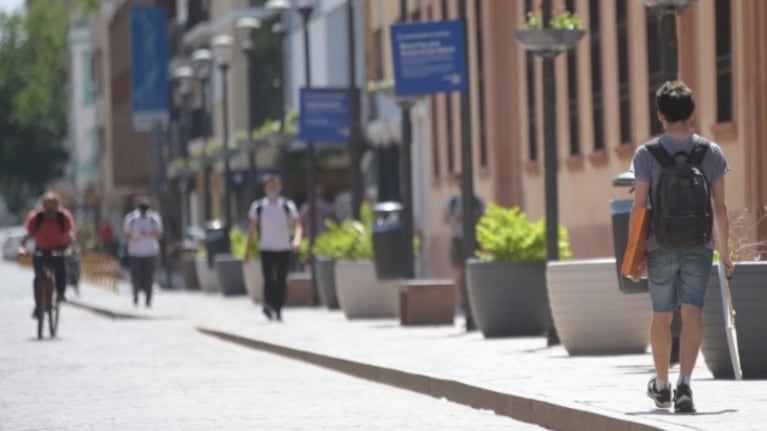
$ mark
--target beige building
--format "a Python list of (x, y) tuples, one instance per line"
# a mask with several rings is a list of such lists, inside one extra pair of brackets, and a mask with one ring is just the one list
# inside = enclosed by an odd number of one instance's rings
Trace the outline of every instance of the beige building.
[[(555, 59), (560, 221), (569, 228), (575, 257), (609, 256), (613, 254), (609, 200), (629, 197), (627, 190), (612, 187), (612, 177), (627, 170), (636, 147), (661, 131), (653, 124), (652, 91), (659, 85), (658, 34), (654, 19), (637, 0), (569, 0), (553, 2), (576, 12), (588, 33), (573, 51)], [(748, 210), (749, 240), (756, 240), (755, 220), (767, 203), (767, 149), (761, 144), (767, 140), (767, 76), (763, 73), (767, 51), (759, 42), (767, 36), (761, 24), (767, 17), (767, 3), (759, 0), (700, 0), (681, 14), (678, 20), (680, 77), (696, 91), (698, 107), (695, 116), (696, 130), (723, 146), (732, 170), (727, 177), (727, 198), (733, 218)], [(521, 205), (534, 219), (544, 214), (543, 153), (543, 104), (540, 60), (527, 54), (514, 39), (514, 31), (522, 26), (532, 1), (468, 0), (467, 43), (470, 63), (475, 190), (483, 199), (505, 205)], [(446, 274), (448, 231), (441, 222), (444, 203), (452, 193), (449, 176), (460, 170), (460, 96), (454, 94), (431, 96), (416, 109), (415, 128), (415, 158), (414, 181), (426, 186), (426, 211), (422, 212), (429, 273)], [(399, 1), (368, 0), (367, 67), (369, 81), (393, 76), (388, 27), (399, 19)], [(410, 0), (410, 20), (435, 20), (457, 18), (456, 0)], [(758, 238), (767, 239), (767, 222), (758, 227)]]

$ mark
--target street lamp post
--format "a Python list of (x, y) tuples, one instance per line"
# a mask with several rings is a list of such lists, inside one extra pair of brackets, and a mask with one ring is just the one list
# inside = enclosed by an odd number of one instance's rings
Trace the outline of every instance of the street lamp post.
[[(316, 179), (316, 163), (315, 144), (311, 141), (306, 141), (307, 173), (307, 199), (309, 210), (309, 230), (308, 234), (309, 244), (309, 249), (312, 250), (314, 245), (318, 229), (316, 191), (317, 184)], [(313, 3), (308, 0), (302, 0), (296, 8), (302, 20), (302, 26), (304, 46), (305, 84), (305, 88), (312, 88), (311, 74), (309, 22), (314, 9)], [(266, 5), (267, 9), (278, 11), (282, 12), (293, 8), (293, 4), (287, 0), (269, 0)], [(319, 300), (316, 278), (316, 270), (313, 257), (310, 255), (310, 265), (313, 303), (317, 304)]]
[(360, 211), (363, 198), (363, 188), (362, 173), (360, 167), (361, 152), (360, 131), (359, 92), (357, 91), (356, 72), (355, 31), (354, 6), (355, 0), (347, 0), (347, 29), (348, 51), (349, 95), (351, 103), (350, 108), (351, 112), (349, 141), (348, 145), (350, 164), (350, 176), (351, 200), (352, 204), (351, 211), (352, 217), (356, 220), (361, 220)]
[[(412, 181), (412, 132), (411, 109), (417, 99), (403, 98), (398, 102), (401, 109), (401, 147), (400, 198), (402, 202), (403, 235), (406, 239), (405, 247), (402, 252), (404, 255), (402, 260), (408, 264), (402, 275), (407, 279), (413, 279), (415, 276), (415, 258), (412, 241), (414, 235)], [(400, 22), (405, 23), (408, 17), (408, 7), (407, 0), (400, 0)]]
[(250, 197), (254, 200), (257, 193), (256, 170), (256, 151), (253, 140), (253, 132), (256, 128), (254, 111), (255, 93), (255, 89), (253, 78), (256, 71), (256, 54), (254, 38), (256, 32), (261, 26), (261, 21), (256, 18), (250, 17), (245, 17), (238, 20), (236, 25), (240, 42), (241, 48), (247, 59), (247, 75), (248, 95), (247, 102), (248, 128), (247, 132), (248, 156), (250, 174), (248, 178)]
[(228, 233), (232, 226), (231, 201), (230, 179), (231, 175), (231, 169), (229, 153), (229, 109), (228, 86), (228, 72), (230, 64), (233, 41), (231, 36), (224, 34), (213, 37), (211, 44), (217, 65), (221, 71), (222, 93), (223, 132), (222, 153), (224, 160), (224, 213), (225, 231)]
[[(212, 133), (212, 129), (210, 120), (209, 93), (210, 72), (212, 61), (212, 53), (207, 49), (197, 49), (192, 54), (192, 59), (197, 75), (201, 85), (201, 103), (203, 111), (203, 127), (202, 134), (204, 142), (207, 142)], [(204, 207), (204, 221), (211, 220), (211, 210), (212, 204), (211, 200), (210, 179), (211, 169), (210, 164), (204, 155), (203, 179)]]
[(274, 85), (279, 89), (278, 102), (280, 133), (285, 133), (285, 89), (283, 84), (284, 80), (283, 75), (283, 60), (282, 49), (285, 33), (285, 29), (281, 22), (276, 22), (271, 26), (271, 31), (274, 36), (277, 47), (277, 77)]
[[(188, 148), (188, 141), (190, 134), (190, 106), (193, 82), (195, 78), (194, 69), (190, 66), (184, 65), (176, 68), (173, 73), (173, 79), (177, 82), (181, 106), (181, 120), (179, 137), (180, 145), (180, 154), (183, 159), (187, 160), (189, 155)], [(189, 179), (184, 171), (180, 179), (179, 183), (182, 202), (182, 238), (183, 236), (183, 231), (189, 226), (191, 217), (191, 210), (188, 193), (189, 189)]]

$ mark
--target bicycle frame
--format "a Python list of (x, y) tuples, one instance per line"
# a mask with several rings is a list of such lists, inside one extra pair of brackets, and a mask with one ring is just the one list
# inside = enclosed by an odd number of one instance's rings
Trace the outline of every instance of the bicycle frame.
[(35, 251), (34, 257), (43, 259), (42, 267), (42, 271), (39, 278), (34, 283), (36, 317), (38, 321), (38, 339), (43, 338), (43, 330), (46, 312), (48, 314), (49, 320), (49, 329), (51, 337), (55, 337), (57, 332), (59, 313), (58, 303), (53, 298), (53, 294), (56, 279), (53, 264), (53, 257), (63, 257), (64, 253), (60, 251), (45, 252)]

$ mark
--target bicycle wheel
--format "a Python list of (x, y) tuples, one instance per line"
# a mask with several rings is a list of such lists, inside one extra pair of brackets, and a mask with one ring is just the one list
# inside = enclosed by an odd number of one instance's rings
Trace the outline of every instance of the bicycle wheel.
[(52, 305), (50, 309), (48, 314), (49, 318), (49, 323), (50, 337), (55, 338), (57, 334), (59, 321), (59, 317), (60, 307), (58, 301), (55, 301)]

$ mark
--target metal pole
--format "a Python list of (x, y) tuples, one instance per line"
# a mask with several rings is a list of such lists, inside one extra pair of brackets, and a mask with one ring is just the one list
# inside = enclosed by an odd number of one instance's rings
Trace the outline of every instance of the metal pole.
[(276, 22), (272, 27), (272, 33), (276, 36), (277, 50), (277, 73), (279, 88), (278, 104), (280, 125), (280, 133), (284, 135), (285, 129), (285, 95), (284, 93), (285, 89), (283, 79), (283, 55), (284, 29), (282, 23)]
[[(558, 238), (559, 213), (558, 202), (557, 162), (556, 119), (555, 105), (556, 101), (556, 88), (554, 68), (554, 58), (550, 56), (543, 56), (543, 92), (544, 114), (544, 143), (545, 147), (544, 156), (546, 235), (547, 261), (559, 261)], [(542, 13), (543, 27), (547, 29), (550, 25), (552, 12), (551, 7), (551, 0), (544, 0)]]
[(359, 94), (357, 90), (356, 75), (356, 65), (354, 4), (354, 0), (347, 0), (347, 18), (348, 32), (347, 36), (348, 44), (348, 58), (349, 88), (351, 104), (351, 118), (349, 144), (350, 168), (350, 182), (352, 209), (352, 217), (356, 220), (360, 220), (360, 210), (363, 199), (363, 178), (360, 165), (361, 151), (360, 144), (360, 107)]
[(253, 109), (254, 111), (255, 91), (253, 77), (256, 70), (256, 57), (255, 48), (252, 41), (245, 41), (246, 45), (243, 49), (247, 58), (247, 75), (248, 95), (247, 104), (248, 126), (247, 135), (249, 168), (250, 174), (248, 177), (248, 189), (250, 193), (249, 199), (255, 199), (257, 192), (256, 172), (257, 168), (256, 163), (256, 153), (252, 136), (256, 127)]
[[(476, 221), (475, 194), (473, 184), (473, 163), (471, 117), (471, 96), (469, 86), (466, 90), (461, 93), (461, 148), (462, 168), (461, 200), (462, 206), (463, 254), (464, 264), (473, 257), (476, 249)], [(466, 0), (459, 0), (459, 17), (463, 22), (463, 39), (468, 41), (467, 32), (467, 9)], [(474, 330), (474, 324), (468, 295), (465, 295), (464, 312), (468, 330)], [(468, 64), (468, 52), (466, 53), (466, 81), (470, 83), (468, 72), (470, 68)], [(464, 269), (462, 282), (466, 287), (468, 283), (466, 272)]]
[[(411, 279), (415, 277), (415, 259), (412, 241), (414, 234), (412, 183), (412, 133), (411, 108), (416, 101), (412, 99), (400, 100), (401, 114), (401, 121), (402, 143), (401, 150), (400, 195), (402, 202), (403, 235), (406, 239), (407, 243), (403, 251), (403, 261), (408, 263), (404, 274), (406, 278)], [(408, 4), (407, 0), (400, 0), (400, 22), (407, 22), (408, 14)]]
[[(190, 134), (191, 123), (190, 118), (191, 113), (190, 110), (191, 92), (187, 89), (181, 94), (182, 110), (182, 114), (180, 135), (181, 155), (187, 161), (189, 156), (188, 146), (188, 142)], [(182, 231), (182, 239), (184, 230), (190, 225), (191, 215), (191, 208), (188, 195), (189, 191), (189, 185), (190, 179), (185, 172), (181, 177), (179, 182), (182, 201), (182, 221), (181, 225)]]
[(227, 235), (232, 226), (231, 203), (230, 181), (231, 173), (230, 159), (228, 146), (229, 140), (229, 117), (228, 94), (228, 64), (221, 64), (220, 66), (222, 81), (222, 90), (223, 96), (222, 100), (223, 108), (223, 138), (222, 149), (224, 160), (224, 178), (223, 182), (224, 188), (224, 198), (225, 230)]
[[(204, 222), (211, 220), (212, 205), (210, 185), (211, 168), (206, 155), (203, 155), (203, 169), (204, 215)], [(203, 111), (203, 136), (204, 142), (207, 142), (211, 135), (210, 114), (208, 103), (209, 79), (207, 78), (201, 78), (201, 95)]]
[[(316, 189), (317, 185), (316, 178), (316, 158), (314, 141), (307, 141), (307, 195), (309, 207), (309, 249), (313, 249), (318, 229), (317, 220)], [(305, 6), (299, 9), (302, 18), (304, 46), (305, 82), (305, 88), (311, 88), (311, 67), (310, 50), (309, 21), (312, 11), (311, 6)], [(312, 290), (312, 303), (315, 305), (319, 303), (319, 299), (316, 276), (316, 267), (313, 257), (310, 257), (310, 266)]]

